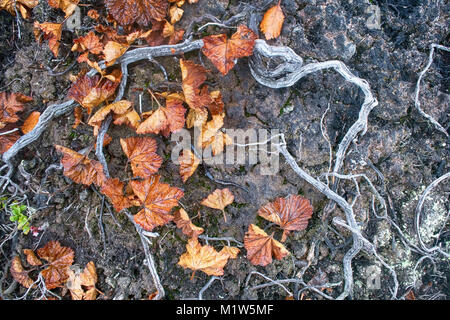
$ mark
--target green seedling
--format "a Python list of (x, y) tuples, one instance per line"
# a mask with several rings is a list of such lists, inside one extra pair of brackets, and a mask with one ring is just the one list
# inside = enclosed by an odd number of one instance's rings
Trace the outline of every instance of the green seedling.
[(18, 224), (18, 230), (22, 230), (22, 231), (26, 236), (29, 232), (31, 227), (28, 220), (29, 220), (28, 215), (24, 214), (27, 210), (27, 206), (25, 205), (20, 205), (16, 203), (12, 203), (10, 207), (12, 213), (10, 217), (10, 221), (19, 223)]

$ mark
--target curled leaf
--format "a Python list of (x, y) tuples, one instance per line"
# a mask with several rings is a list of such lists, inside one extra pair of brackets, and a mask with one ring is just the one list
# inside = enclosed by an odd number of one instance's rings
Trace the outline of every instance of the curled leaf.
[(215, 209), (219, 209), (223, 212), (225, 223), (227, 220), (226, 215), (224, 210), (226, 206), (234, 202), (234, 196), (228, 188), (224, 188), (226, 189), (217, 189), (201, 202), (202, 205)]
[(36, 125), (38, 123), (40, 115), (40, 112), (36, 111), (34, 111), (28, 116), (21, 128), (22, 132), (25, 134), (29, 133)]
[(283, 23), (285, 18), (281, 7), (281, 0), (279, 0), (278, 4), (268, 9), (263, 18), (260, 25), (261, 30), (264, 34), (266, 39), (268, 40), (276, 38), (280, 35)]
[(12, 261), (11, 264), (10, 271), (11, 275), (14, 279), (15, 280), (22, 285), (27, 288), (30, 288), (31, 286), (35, 287), (35, 285), (33, 286), (34, 281), (29, 277), (28, 272), (24, 270), (19, 256), (15, 256)]
[(178, 159), (179, 164), (180, 166), (179, 171), (182, 178), (182, 181), (185, 183), (188, 178), (194, 173), (200, 163), (200, 160), (196, 157), (194, 153), (189, 150), (185, 149), (184, 149)]
[(187, 213), (184, 209), (180, 208), (179, 210), (175, 212), (174, 217), (174, 221), (178, 228), (182, 229), (182, 232), (186, 235), (191, 238), (196, 237), (204, 232), (204, 229), (200, 227), (195, 226), (191, 221)]

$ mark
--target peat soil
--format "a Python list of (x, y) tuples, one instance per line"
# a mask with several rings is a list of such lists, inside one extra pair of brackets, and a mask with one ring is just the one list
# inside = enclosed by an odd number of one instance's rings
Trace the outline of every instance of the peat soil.
[[(449, 3), (437, 0), (365, 1), (333, 0), (282, 0), (282, 6), (286, 17), (281, 36), (268, 44), (290, 47), (308, 63), (335, 59), (344, 62), (353, 73), (367, 81), (379, 103), (369, 115), (367, 132), (350, 146), (341, 172), (347, 174), (364, 173), (387, 203), (387, 216), (399, 226), (407, 241), (416, 245), (415, 210), (420, 196), (431, 182), (449, 171), (449, 139), (418, 113), (414, 106), (414, 91), (419, 72), (426, 66), (431, 43), (449, 46)], [(155, 289), (138, 235), (126, 216), (109, 210), (108, 201), (93, 189), (73, 183), (56, 168), (60, 159), (54, 147), (55, 143), (78, 151), (95, 143), (91, 127), (83, 123), (73, 130), (74, 115), (68, 114), (54, 120), (42, 136), (18, 154), (15, 160), (17, 167), (13, 179), (25, 192), (26, 198), (13, 195), (11, 186), (3, 194), (11, 201), (23, 201), (28, 207), (32, 225), (43, 229), (38, 236), (11, 231), (8, 213), (4, 208), (0, 216), (2, 245), (0, 254), (1, 290), (9, 289), (4, 297), (13, 299), (23, 295), (26, 289), (14, 283), (8, 271), (11, 258), (26, 248), (38, 248), (53, 239), (75, 250), (75, 264), (84, 267), (90, 260), (95, 263), (99, 276), (98, 289), (103, 293), (98, 299), (146, 299)], [(289, 295), (281, 286), (253, 287), (268, 281), (256, 275), (245, 281), (253, 270), (273, 279), (294, 279), (310, 259), (303, 279), (311, 284), (342, 283), (323, 292), (336, 298), (343, 290), (343, 257), (353, 244), (351, 234), (330, 221), (335, 216), (345, 217), (338, 208), (325, 212), (329, 200), (296, 175), (280, 155), (278, 174), (263, 176), (260, 164), (214, 165), (208, 167), (216, 179), (229, 180), (248, 188), (251, 192), (230, 186), (236, 201), (226, 208), (228, 223), (224, 222), (220, 211), (200, 205), (201, 200), (217, 188), (224, 188), (206, 177), (201, 166), (185, 185), (170, 157), (174, 142), (154, 135), (158, 142), (158, 152), (164, 159), (160, 172), (164, 181), (184, 190), (185, 195), (181, 202), (197, 226), (202, 226), (209, 237), (232, 237), (241, 242), (250, 223), (255, 223), (280, 240), (281, 231), (256, 215), (259, 207), (279, 197), (298, 193), (311, 200), (315, 212), (306, 231), (290, 233), (285, 244), (291, 255), (264, 267), (250, 265), (243, 247), (237, 259), (230, 260), (221, 279), (213, 283), (203, 294), (204, 299), (284, 299)], [(256, 82), (250, 72), (247, 59), (240, 59), (229, 75), (221, 76), (207, 59), (194, 52), (184, 56), (204, 65), (211, 71), (208, 80), (211, 89), (222, 91), (226, 114), (224, 128), (247, 129), (277, 129), (285, 134), (289, 150), (297, 159), (299, 166), (316, 178), (329, 171), (331, 146), (333, 156), (345, 132), (356, 120), (364, 97), (361, 91), (332, 70), (315, 73), (299, 80), (293, 87), (278, 89), (267, 88)], [(32, 96), (34, 100), (23, 114), (23, 118), (33, 111), (44, 111), (49, 104), (64, 101), (71, 84), (70, 77), (79, 71), (78, 66), (62, 76), (50, 76), (47, 67), (60, 71), (69, 66), (74, 58), (70, 51), (72, 40), (88, 32), (96, 23), (85, 14), (92, 7), (104, 13), (103, 1), (93, 1), (81, 7), (81, 22), (64, 30), (59, 57), (55, 59), (46, 44), (38, 45), (34, 39), (31, 21), (20, 20), (20, 39), (16, 19), (4, 11), (0, 11), (0, 91), (19, 92)], [(372, 208), (373, 193), (365, 180), (358, 179), (359, 190), (352, 181), (341, 181), (337, 192), (354, 204), (356, 218), (364, 235), (374, 244), (380, 256), (396, 271), (399, 284), (398, 299), (412, 290), (417, 299), (448, 299), (450, 269), (447, 261), (438, 255), (431, 262), (409, 248), (391, 223), (375, 215), (382, 213), (378, 202)], [(188, 238), (172, 223), (154, 230), (159, 233), (150, 246), (167, 299), (195, 299), (210, 277), (200, 271), (190, 280), (192, 271), (176, 265)], [(423, 110), (448, 129), (450, 122), (450, 52), (436, 50), (433, 63), (423, 79), (419, 97)], [(419, 231), (427, 246), (439, 245), (449, 252), (450, 236), (448, 221), (450, 184), (444, 180), (425, 199)], [(361, 252), (353, 260), (354, 288), (351, 299), (389, 299), (394, 283), (390, 273), (371, 255)], [(196, 5), (187, 5), (180, 26), (185, 27), (193, 20), (207, 14), (225, 20), (245, 10), (251, 13), (243, 22), (256, 30), (263, 14), (275, 1), (200, 0)], [(130, 66), (129, 83), (125, 98), (138, 104), (140, 89), (164, 81), (161, 70), (149, 61)], [(107, 133), (114, 139), (104, 150), (112, 176), (126, 179), (131, 175), (118, 138), (134, 135), (130, 129), (114, 126)], [(64, 15), (41, 1), (31, 12), (34, 21), (63, 21)], [(166, 68), (170, 81), (181, 83), (178, 56), (157, 60)], [(286, 286), (296, 299), (324, 299), (320, 295), (289, 282)], [(195, 37), (224, 32), (220, 27), (210, 26)], [(144, 93), (141, 103), (147, 111), (152, 103)], [(210, 241), (219, 250), (226, 242)], [(36, 296), (32, 291), (26, 298), (32, 299)]]

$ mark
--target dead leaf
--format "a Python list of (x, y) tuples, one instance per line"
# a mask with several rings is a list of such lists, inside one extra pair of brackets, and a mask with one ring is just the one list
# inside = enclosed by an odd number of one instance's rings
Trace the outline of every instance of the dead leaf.
[(166, 100), (166, 107), (160, 107), (151, 114), (146, 120), (141, 123), (136, 131), (138, 134), (151, 133), (157, 134), (161, 132), (161, 134), (167, 137), (173, 132), (178, 130), (184, 127), (185, 121), (185, 114), (186, 110), (183, 106), (183, 101), (175, 98), (168, 97)]
[(38, 5), (39, 1), (40, 0), (15, 0), (17, 1), (11, 0), (0, 0), (0, 10), (4, 9), (14, 16), (16, 15), (16, 11), (14, 7), (14, 3), (15, 4), (17, 9), (21, 14), (24, 19), (29, 19), (30, 17), (30, 13), (31, 9)]
[(184, 11), (183, 9), (182, 9), (177, 6), (171, 6), (169, 10), (169, 12), (170, 20), (171, 24), (175, 24), (176, 22), (180, 21), (183, 15)]
[(285, 241), (287, 236), (290, 231), (298, 231), (306, 229), (308, 222), (312, 215), (313, 209), (308, 199), (305, 198), (299, 195), (290, 195), (286, 198), (278, 198), (273, 202), (267, 204), (259, 209), (258, 215), (280, 226), (283, 230), (283, 234), (281, 242)]
[(20, 134), (17, 131), (7, 134), (4, 134), (0, 135), (0, 154), (2, 154), (4, 153), (12, 147), (16, 141), (20, 138)]
[(101, 186), (100, 192), (108, 197), (113, 205), (114, 209), (119, 212), (126, 208), (133, 206), (133, 205), (124, 194), (124, 183), (117, 178), (109, 178), (104, 181)]
[(194, 272), (191, 277), (192, 280), (196, 270), (200, 270), (204, 272), (209, 275), (220, 276), (224, 274), (224, 267), (228, 261), (229, 257), (227, 253), (222, 252), (218, 252), (211, 246), (207, 245), (203, 246), (199, 243), (196, 237), (189, 239), (189, 240), (186, 246), (186, 252), (182, 254), (179, 260), (178, 265), (184, 268), (188, 268), (195, 271)]
[(185, 183), (189, 177), (193, 175), (197, 168), (200, 163), (200, 160), (196, 157), (194, 153), (187, 149), (184, 149), (178, 159), (179, 164), (180, 166), (179, 171), (182, 178), (183, 183)]
[(116, 115), (122, 115), (126, 113), (130, 108), (132, 104), (129, 101), (125, 100), (122, 100), (115, 102), (101, 108), (92, 116), (88, 122), (89, 125), (99, 128), (100, 127), (102, 122), (107, 116), (111, 112)]
[(15, 256), (12, 261), (11, 264), (10, 271), (12, 278), (23, 286), (27, 288), (30, 288), (31, 286), (36, 287), (36, 285), (33, 285), (34, 281), (29, 277), (28, 272), (24, 270), (19, 256)]
[(29, 265), (33, 266), (37, 266), (42, 265), (42, 263), (34, 253), (35, 252), (29, 249), (24, 249), (23, 252), (26, 256), (27, 261)]
[(108, 41), (103, 50), (104, 58), (107, 64), (107, 66), (110, 66), (114, 64), (116, 60), (120, 57), (126, 52), (129, 47), (128, 45), (124, 45), (120, 43), (113, 41)]
[(224, 114), (212, 116), (212, 120), (203, 125), (200, 134), (198, 135), (197, 146), (204, 149), (211, 145), (213, 156), (221, 153), (226, 145), (232, 144), (233, 142), (229, 136), (219, 130), (223, 125)]
[(74, 253), (72, 249), (68, 247), (64, 247), (60, 245), (59, 241), (50, 241), (43, 247), (37, 250), (39, 257), (49, 262), (49, 264), (47, 268), (41, 271), (41, 273), (45, 281), (46, 286), (48, 290), (61, 286), (68, 278), (68, 271), (73, 262), (74, 257)]
[[(104, 49), (103, 44), (100, 40), (100, 38), (92, 31), (90, 31), (86, 36), (78, 38), (73, 40), (73, 45), (70, 51), (74, 51), (81, 52), (87, 51), (95, 55), (102, 53), (103, 49)], [(78, 62), (82, 62), (80, 61), (78, 60)]]
[(79, 126), (78, 125), (82, 122), (82, 108), (78, 106), (74, 108), (74, 116), (75, 120), (73, 125), (72, 128), (75, 129)]
[(201, 202), (202, 205), (215, 209), (220, 209), (223, 213), (225, 223), (227, 220), (226, 215), (224, 210), (226, 206), (234, 202), (234, 196), (228, 188), (224, 188), (226, 189), (217, 189)]
[(182, 87), (186, 103), (192, 108), (198, 111), (203, 110), (205, 106), (209, 105), (212, 101), (211, 97), (207, 90), (201, 90), (200, 87), (206, 79), (207, 70), (203, 66), (195, 64), (194, 62), (188, 60), (180, 59), (180, 65), (182, 73)]
[(92, 160), (85, 156), (68, 148), (59, 145), (55, 145), (55, 149), (63, 154), (61, 161), (64, 169), (64, 174), (76, 183), (80, 183), (88, 186), (94, 183), (100, 186), (106, 178), (103, 173), (103, 170), (101, 165), (98, 161)]
[(280, 35), (285, 16), (284, 15), (281, 6), (281, 0), (279, 0), (278, 4), (268, 9), (263, 18), (260, 25), (261, 30), (265, 35), (266, 40), (268, 40), (276, 38)]
[(186, 126), (187, 128), (198, 127), (202, 127), (207, 121), (208, 117), (208, 113), (206, 109), (203, 109), (199, 110), (190, 108), (188, 114), (186, 118)]
[(84, 75), (80, 77), (74, 82), (69, 90), (68, 97), (77, 101), (85, 108), (86, 108), (89, 114), (91, 113), (93, 108), (99, 105), (114, 94), (115, 91), (120, 82), (121, 74), (119, 70), (115, 70), (110, 74), (114, 77), (115, 81), (112, 81), (106, 78), (102, 78), (98, 75), (91, 77)]
[(39, 30), (43, 32), (43, 38), (48, 41), (48, 45), (54, 56), (57, 57), (58, 55), (61, 36), (63, 23), (52, 23), (48, 22), (40, 23), (35, 20), (34, 25), (35, 35), (40, 35)]
[(131, 137), (124, 139), (120, 138), (120, 143), (124, 152), (127, 156), (130, 162), (134, 177), (147, 178), (156, 173), (160, 167), (162, 163), (162, 158), (156, 153), (157, 149), (157, 143), (155, 139), (148, 137)]
[(79, 1), (80, 0), (48, 0), (48, 4), (52, 7), (61, 9), (65, 14), (66, 18), (73, 14), (76, 8)]
[(272, 256), (276, 259), (280, 260), (284, 257), (289, 254), (289, 251), (279, 242), (273, 238), (273, 235), (269, 236), (261, 229), (257, 225), (251, 224), (244, 238), (244, 246), (247, 251), (247, 257), (251, 264), (255, 265), (266, 266), (272, 262)]
[(240, 251), (240, 249), (236, 247), (226, 246), (224, 246), (220, 252), (228, 255), (230, 259), (236, 259)]
[(164, 19), (167, 13), (168, 7), (168, 0), (105, 0), (108, 11), (117, 22), (123, 26), (132, 24), (135, 22), (142, 26), (148, 26), (152, 20), (160, 21)]
[(28, 116), (21, 128), (22, 132), (25, 134), (29, 133), (35, 127), (39, 120), (40, 114), (40, 112), (36, 111), (34, 111)]
[(236, 59), (252, 55), (255, 42), (257, 38), (256, 34), (251, 29), (241, 24), (238, 28), (237, 32), (232, 35), (231, 39), (227, 39), (225, 34), (207, 36), (203, 38), (204, 45), (202, 51), (221, 73), (225, 75), (234, 67)]
[(204, 229), (200, 227), (195, 226), (191, 221), (186, 211), (182, 208), (181, 208), (174, 213), (174, 221), (177, 227), (181, 229), (184, 234), (191, 238), (196, 237), (204, 232)]
[(138, 198), (143, 207), (134, 217), (135, 222), (137, 223), (146, 230), (150, 231), (155, 227), (164, 225), (173, 219), (173, 215), (169, 214), (173, 207), (178, 205), (178, 200), (185, 195), (182, 190), (164, 183), (159, 183), (160, 176), (154, 175), (142, 181), (132, 180), (130, 184), (134, 193)]
[(113, 123), (116, 125), (126, 125), (134, 129), (135, 130), (137, 130), (141, 120), (139, 114), (133, 109), (130, 110), (130, 111), (124, 114), (120, 115), (116, 115), (115, 114)]
[(0, 129), (3, 129), (7, 124), (16, 122), (20, 119), (17, 113), (23, 111), (25, 103), (31, 102), (33, 100), (31, 97), (24, 95), (20, 93), (12, 93), (0, 92)]

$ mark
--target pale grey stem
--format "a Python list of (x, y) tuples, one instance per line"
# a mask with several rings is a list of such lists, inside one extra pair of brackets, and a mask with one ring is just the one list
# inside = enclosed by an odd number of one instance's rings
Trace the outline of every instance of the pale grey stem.
[(450, 258), (450, 254), (443, 251), (440, 247), (436, 246), (432, 248), (428, 248), (423, 241), (420, 232), (420, 221), (422, 209), (424, 203), (427, 196), (431, 191), (434, 188), (441, 182), (446, 179), (450, 177), (450, 172), (447, 173), (436, 179), (428, 186), (420, 197), (417, 205), (415, 211), (415, 226), (418, 239), (420, 247), (426, 252), (429, 253), (438, 252), (445, 256), (445, 257)]
[(430, 50), (428, 58), (428, 62), (423, 70), (419, 72), (419, 76), (416, 84), (414, 98), (414, 103), (416, 108), (421, 115), (427, 119), (434, 125), (436, 129), (443, 133), (448, 137), (449, 136), (446, 130), (434, 118), (423, 111), (420, 104), (419, 98), (420, 88), (420, 84), (423, 77), (430, 67), (433, 61), (433, 56), (435, 48), (450, 52), (450, 48), (440, 45), (433, 43), (430, 46)]
[(198, 300), (203, 300), (203, 294), (212, 284), (215, 280), (220, 280), (221, 278), (216, 276), (212, 276), (210, 279), (200, 291), (199, 290)]

